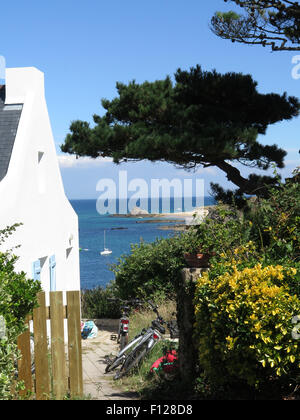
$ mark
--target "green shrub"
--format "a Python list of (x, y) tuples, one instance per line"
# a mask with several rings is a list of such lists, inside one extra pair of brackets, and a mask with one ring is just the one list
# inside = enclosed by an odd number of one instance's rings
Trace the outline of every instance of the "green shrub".
[[(5, 333), (0, 339), (0, 399), (4, 400), (13, 398), (12, 391), (12, 386), (15, 381), (15, 364), (18, 357), (17, 338), (25, 329), (25, 318), (30, 313), (37, 304), (36, 295), (41, 289), (40, 283), (26, 278), (25, 272), (16, 273), (14, 268), (17, 258), (9, 252), (4, 253), (0, 253), (0, 315), (5, 322)], [(0, 243), (3, 243), (5, 238), (14, 231), (16, 226), (0, 231)], [(19, 389), (16, 384), (15, 389)]]
[(296, 274), (296, 269), (279, 266), (271, 266), (263, 267), (259, 264), (252, 268), (244, 268), (240, 270), (234, 264), (231, 270), (215, 278), (208, 273), (204, 274), (197, 283), (195, 300), (195, 313), (196, 319), (195, 340), (198, 345), (200, 366), (213, 384), (221, 386), (234, 384), (240, 382), (259, 389), (265, 384), (277, 378), (281, 383), (290, 384), (297, 378), (300, 366), (299, 353), (300, 355), (299, 341), (292, 337), (293, 324), (292, 318), (300, 314), (300, 299), (291, 293), (289, 286), (290, 281)]
[(262, 253), (264, 254), (264, 258), (270, 262), (274, 261), (278, 262), (287, 260), (292, 261), (300, 261), (300, 173), (299, 168), (294, 171), (294, 177), (286, 180), (284, 184), (280, 182), (278, 187), (269, 189), (269, 198), (258, 201), (254, 201), (250, 206), (250, 210), (246, 213), (246, 217), (251, 225), (251, 238), (260, 248)]
[(120, 305), (116, 302), (109, 302), (108, 298), (116, 297), (116, 293), (114, 288), (112, 285), (105, 288), (98, 287), (94, 289), (82, 291), (82, 314), (83, 318), (94, 319), (108, 318), (117, 319), (120, 317)]
[(122, 256), (117, 264), (112, 267), (116, 277), (116, 286), (121, 297), (125, 299), (138, 297), (144, 299), (167, 297), (174, 298), (176, 291), (176, 285), (180, 278), (180, 270), (187, 265), (184, 259), (184, 252), (192, 252), (198, 249), (199, 245), (199, 238), (194, 230), (189, 231), (172, 237), (167, 239), (158, 239), (152, 243), (141, 242), (140, 244), (132, 245), (131, 254)]
[(215, 253), (217, 256), (247, 242), (249, 239), (251, 229), (248, 221), (245, 221), (243, 214), (235, 208), (219, 204), (211, 209), (207, 218), (197, 228), (197, 233), (200, 249), (203, 253)]

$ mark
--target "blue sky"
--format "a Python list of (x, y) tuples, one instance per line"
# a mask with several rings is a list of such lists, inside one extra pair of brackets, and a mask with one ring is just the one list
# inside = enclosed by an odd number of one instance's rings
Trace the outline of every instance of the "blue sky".
[[(289, 95), (300, 96), (300, 80), (292, 79), (292, 59), (298, 52), (282, 52), (272, 53), (267, 49), (236, 44), (217, 38), (209, 29), (210, 17), (218, 10), (226, 10), (234, 8), (220, 0), (201, 1), (197, 0), (154, 0), (150, 1), (138, 0), (87, 0), (83, 2), (76, 0), (55, 0), (44, 2), (33, 0), (1, 3), (1, 32), (0, 55), (5, 56), (7, 67), (19, 67), (34, 66), (45, 72), (46, 95), (51, 122), (58, 154), (72, 120), (80, 119), (92, 122), (93, 113), (102, 114), (101, 98), (111, 99), (116, 96), (115, 81), (127, 82), (136, 78), (138, 82), (157, 80), (173, 74), (177, 68), (187, 69), (199, 63), (205, 70), (215, 69), (220, 72), (234, 71), (252, 75), (257, 82), (259, 91), (263, 93), (271, 92), (282, 93), (286, 90)], [(69, 156), (60, 156), (61, 170), (66, 192), (69, 198), (97, 198), (96, 184), (102, 178), (118, 179), (119, 170), (127, 170), (129, 179), (142, 177), (148, 180), (152, 178), (204, 178), (207, 192), (210, 180), (231, 187), (221, 171), (211, 168), (192, 174), (163, 163), (138, 162), (117, 166), (109, 161), (76, 160)], [(276, 144), (288, 151), (284, 176), (289, 175), (299, 162), (299, 117), (289, 122), (277, 124), (269, 128), (267, 135), (260, 139), (261, 143)], [(243, 174), (250, 173), (246, 168)]]

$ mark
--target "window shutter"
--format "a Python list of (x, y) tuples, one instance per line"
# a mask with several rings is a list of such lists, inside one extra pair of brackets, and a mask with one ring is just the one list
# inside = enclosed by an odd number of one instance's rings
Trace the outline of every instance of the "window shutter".
[(41, 279), (41, 264), (39, 259), (32, 264), (33, 279), (36, 281), (40, 281)]
[(56, 291), (56, 264), (55, 255), (54, 255), (50, 257), (49, 261), (50, 279), (50, 291)]

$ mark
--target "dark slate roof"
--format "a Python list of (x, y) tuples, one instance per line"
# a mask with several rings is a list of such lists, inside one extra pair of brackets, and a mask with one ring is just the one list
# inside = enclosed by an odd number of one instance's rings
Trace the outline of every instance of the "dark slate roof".
[(22, 110), (22, 105), (18, 104), (14, 105), (5, 105), (5, 86), (0, 86), (0, 181), (6, 176), (8, 169), (14, 144), (17, 131)]

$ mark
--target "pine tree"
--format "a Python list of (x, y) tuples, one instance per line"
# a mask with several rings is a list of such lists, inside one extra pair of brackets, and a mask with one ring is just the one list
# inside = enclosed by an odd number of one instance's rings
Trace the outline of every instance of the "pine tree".
[(84, 121), (73, 121), (61, 151), (82, 156), (101, 157), (112, 157), (115, 163), (144, 160), (169, 162), (179, 167), (189, 170), (200, 166), (204, 167), (215, 166), (224, 171), (228, 179), (238, 187), (237, 192), (224, 194), (220, 186), (212, 185), (216, 195), (231, 198), (233, 194), (239, 197), (248, 194), (265, 195), (265, 185), (275, 183), (272, 177), (253, 174), (247, 178), (243, 177), (239, 169), (233, 165), (237, 163), (266, 170), (273, 164), (280, 168), (284, 167), (284, 159), (286, 152), (275, 145), (261, 145), (257, 139), (259, 134), (265, 134), (268, 126), (277, 122), (291, 119), (299, 114), (300, 105), (297, 98), (273, 93), (261, 95), (257, 90), (257, 84), (251, 76), (238, 73), (227, 73), (223, 75), (214, 71), (204, 72), (199, 65), (187, 71), (177, 70), (174, 83), (169, 76), (163, 80), (138, 84), (134, 80), (128, 84), (117, 83), (118, 96), (112, 100), (101, 100), (106, 113), (102, 116), (94, 115), (95, 127)]

